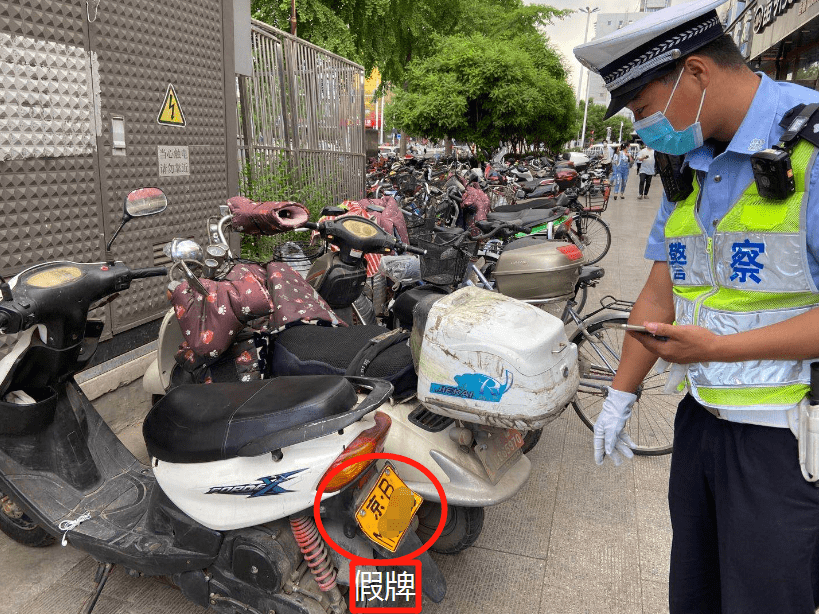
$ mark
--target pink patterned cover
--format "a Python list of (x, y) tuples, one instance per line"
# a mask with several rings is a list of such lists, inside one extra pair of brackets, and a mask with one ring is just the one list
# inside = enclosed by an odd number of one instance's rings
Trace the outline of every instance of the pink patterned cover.
[[(394, 198), (390, 196), (386, 196), (378, 199), (363, 199), (357, 202), (359, 208), (367, 212), (375, 222), (385, 230), (389, 234), (397, 233), (400, 240), (405, 243), (409, 241), (405, 217)], [(383, 208), (383, 211), (371, 211), (367, 209), (367, 205), (375, 205)]]
[(302, 227), (309, 218), (309, 212), (304, 205), (292, 201), (256, 203), (245, 197), (237, 196), (228, 199), (227, 203), (233, 216), (231, 224), (234, 229), (245, 234), (264, 235), (272, 235)]
[(256, 264), (236, 264), (223, 281), (200, 279), (208, 293), (207, 298), (190, 288), (186, 280), (173, 289), (171, 301), (185, 340), (177, 354), (177, 361), (190, 371), (202, 365), (215, 363), (231, 346), (238, 332), (246, 327), (261, 332), (275, 332), (298, 322), (331, 325), (345, 325), (311, 286), (286, 264), (272, 262), (263, 267)]
[(475, 226), (475, 222), (486, 220), (490, 207), (489, 199), (487, 194), (483, 192), (480, 188), (471, 185), (466, 188), (462, 201), (461, 206), (464, 211), (468, 231), (474, 236), (480, 234), (480, 230)]

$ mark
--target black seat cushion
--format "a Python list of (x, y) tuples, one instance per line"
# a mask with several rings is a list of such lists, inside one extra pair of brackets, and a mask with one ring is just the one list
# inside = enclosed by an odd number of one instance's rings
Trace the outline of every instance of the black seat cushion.
[(524, 199), (519, 199), (515, 204), (499, 206), (494, 209), (495, 213), (515, 213), (534, 208), (541, 209), (550, 209), (557, 206), (556, 199), (547, 197), (540, 197), (542, 198)]
[[(332, 328), (306, 325), (299, 325), (286, 329), (277, 336), (270, 351), (270, 366), (271, 376), (323, 374), (343, 374), (361, 349), (373, 338), (388, 332), (385, 328), (374, 325)], [(367, 366), (364, 376), (385, 379), (394, 386), (393, 398), (401, 399), (413, 394), (417, 386), (417, 377), (414, 370), (410, 348), (404, 341), (388, 347), (374, 358)]]
[(551, 209), (528, 209), (520, 212), (502, 213), (493, 212), (488, 214), (488, 220), (497, 221), (514, 222), (519, 219), (518, 223), (524, 226), (534, 226), (546, 223), (559, 218), (566, 212), (561, 208), (555, 208)]
[(286, 377), (269, 380), (239, 383), (217, 383), (205, 385), (182, 385), (171, 390), (149, 413), (143, 425), (143, 433), (149, 455), (162, 461), (178, 463), (191, 463), (215, 461), (236, 457), (239, 449), (252, 442), (278, 432), (346, 412), (356, 405), (357, 397), (354, 387), (344, 377), (319, 375), (304, 377)]

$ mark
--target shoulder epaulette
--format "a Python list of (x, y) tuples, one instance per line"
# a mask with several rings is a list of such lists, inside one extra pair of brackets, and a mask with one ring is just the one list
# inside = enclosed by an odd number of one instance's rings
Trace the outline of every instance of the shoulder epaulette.
[(795, 145), (797, 140), (801, 138), (806, 140), (815, 146), (819, 148), (819, 103), (813, 103), (808, 105), (802, 104), (798, 105), (786, 113), (779, 125), (787, 129), (781, 138), (781, 143), (789, 148)]

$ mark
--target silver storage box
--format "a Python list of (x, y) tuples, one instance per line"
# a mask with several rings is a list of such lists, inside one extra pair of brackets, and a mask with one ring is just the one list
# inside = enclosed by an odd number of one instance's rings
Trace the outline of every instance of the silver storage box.
[(504, 295), (529, 302), (566, 297), (572, 295), (585, 260), (581, 251), (575, 245), (560, 241), (543, 239), (532, 237), (518, 240), (506, 247), (499, 257), (494, 274), (498, 290)]

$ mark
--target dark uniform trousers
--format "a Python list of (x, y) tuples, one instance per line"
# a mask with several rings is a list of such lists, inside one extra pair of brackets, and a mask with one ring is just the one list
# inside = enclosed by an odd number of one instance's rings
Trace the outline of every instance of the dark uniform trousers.
[(688, 395), (680, 403), (675, 421), (675, 432), (669, 483), (669, 504), (673, 534), (670, 567), (669, 600), (671, 614), (813, 614), (819, 602), (819, 490), (804, 479), (798, 465), (797, 440), (789, 429), (732, 423), (715, 417)]

